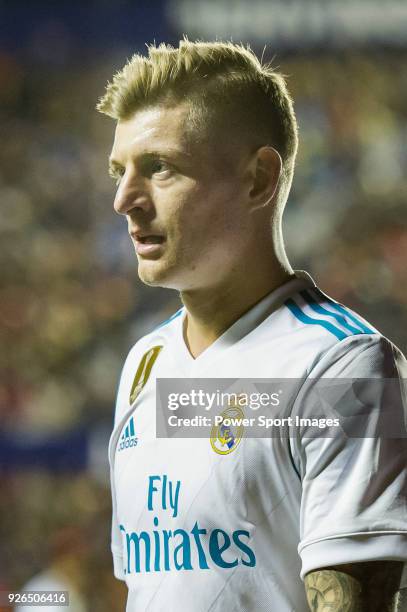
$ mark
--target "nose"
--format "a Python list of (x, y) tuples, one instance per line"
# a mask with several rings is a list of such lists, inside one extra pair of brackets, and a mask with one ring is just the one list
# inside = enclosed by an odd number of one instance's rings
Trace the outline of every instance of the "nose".
[(146, 211), (151, 210), (152, 204), (143, 177), (139, 177), (134, 173), (126, 173), (123, 176), (117, 190), (114, 202), (114, 210), (119, 214), (124, 215), (128, 215), (131, 210), (138, 209)]

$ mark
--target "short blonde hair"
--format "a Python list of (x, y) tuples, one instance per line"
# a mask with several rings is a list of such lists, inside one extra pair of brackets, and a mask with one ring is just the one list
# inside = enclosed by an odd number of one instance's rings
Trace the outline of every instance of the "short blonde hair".
[(270, 64), (263, 65), (249, 47), (227, 42), (191, 42), (184, 38), (177, 48), (164, 44), (148, 46), (148, 57), (138, 54), (133, 56), (106, 87), (106, 91), (97, 104), (97, 110), (117, 120), (126, 120), (138, 110), (149, 105), (160, 104), (174, 105), (182, 101), (190, 101), (189, 124), (191, 128), (204, 125), (214, 134), (219, 134), (219, 129), (227, 127), (229, 135), (233, 133), (241, 140), (245, 139), (259, 147), (263, 145), (273, 146), (280, 154), (283, 164), (283, 170), (279, 197), (280, 203), (285, 204), (292, 181), (298, 144), (297, 124), (292, 101), (282, 74), (273, 69)]

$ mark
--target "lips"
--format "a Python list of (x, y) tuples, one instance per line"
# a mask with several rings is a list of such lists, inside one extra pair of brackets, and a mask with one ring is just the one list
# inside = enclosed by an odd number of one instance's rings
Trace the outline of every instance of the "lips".
[(158, 234), (150, 234), (146, 232), (132, 231), (131, 230), (130, 234), (132, 238), (135, 248), (137, 254), (144, 258), (154, 259), (160, 256), (163, 250), (162, 246), (165, 241), (165, 236)]
[(139, 242), (142, 244), (160, 244), (164, 241), (164, 237), (160, 235), (150, 235), (142, 236), (135, 234), (134, 236), (137, 242)]

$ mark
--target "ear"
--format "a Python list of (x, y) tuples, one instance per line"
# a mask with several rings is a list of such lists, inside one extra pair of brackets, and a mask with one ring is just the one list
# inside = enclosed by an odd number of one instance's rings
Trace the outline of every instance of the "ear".
[(276, 194), (282, 172), (282, 160), (280, 155), (277, 150), (270, 146), (263, 146), (255, 152), (250, 161), (251, 188), (249, 192), (250, 203), (252, 210), (265, 206), (270, 203)]

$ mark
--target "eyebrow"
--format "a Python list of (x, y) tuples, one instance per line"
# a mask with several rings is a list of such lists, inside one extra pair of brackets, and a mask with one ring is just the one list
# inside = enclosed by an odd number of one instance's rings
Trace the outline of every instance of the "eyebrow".
[[(132, 158), (141, 160), (155, 157), (158, 158), (164, 156), (169, 155), (180, 158), (186, 158), (190, 159), (192, 157), (191, 153), (181, 150), (169, 147), (167, 147), (160, 149), (146, 149), (141, 152)], [(109, 158), (109, 168), (113, 169), (122, 168), (123, 164), (116, 160), (111, 156)]]

